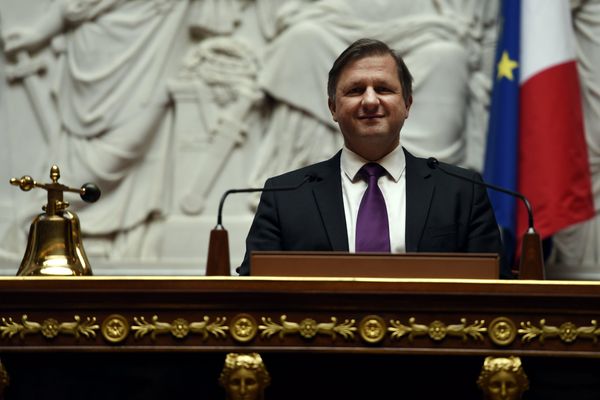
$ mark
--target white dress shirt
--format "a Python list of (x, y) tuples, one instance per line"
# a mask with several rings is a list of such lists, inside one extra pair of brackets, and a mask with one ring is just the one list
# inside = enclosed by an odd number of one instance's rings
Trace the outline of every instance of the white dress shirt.
[[(406, 160), (402, 148), (399, 144), (394, 150), (376, 162), (385, 168), (387, 174), (379, 178), (378, 185), (382, 192), (386, 205), (389, 224), (391, 253), (404, 253), (406, 248), (405, 243), (406, 209), (406, 187), (405, 172)], [(369, 162), (344, 146), (340, 157), (342, 191), (348, 238), (349, 252), (355, 252), (355, 235), (358, 210), (363, 196), (367, 187), (367, 182), (357, 175), (361, 167)]]

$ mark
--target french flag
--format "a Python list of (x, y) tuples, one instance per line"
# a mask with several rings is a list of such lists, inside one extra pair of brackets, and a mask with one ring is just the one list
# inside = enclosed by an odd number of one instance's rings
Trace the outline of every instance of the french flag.
[[(503, 0), (495, 69), (484, 171), (484, 179), (488, 182), (518, 191), (526, 196), (532, 205), (536, 229), (542, 238), (548, 238), (558, 231), (594, 216), (594, 208), (579, 81), (575, 56), (575, 42), (569, 0)], [(520, 240), (528, 227), (527, 210), (513, 198), (490, 190), (489, 195), (495, 210), (497, 219), (503, 231), (503, 239), (508, 251), (507, 257), (513, 257), (511, 250), (519, 249)]]

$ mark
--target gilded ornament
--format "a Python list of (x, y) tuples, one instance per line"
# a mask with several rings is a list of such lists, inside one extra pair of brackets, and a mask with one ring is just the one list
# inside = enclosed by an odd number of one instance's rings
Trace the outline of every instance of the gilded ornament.
[(442, 321), (433, 321), (430, 325), (416, 324), (416, 318), (410, 317), (407, 325), (402, 324), (399, 320), (390, 320), (390, 326), (388, 330), (391, 334), (391, 339), (400, 339), (406, 335), (411, 342), (415, 337), (428, 335), (432, 339), (436, 341), (442, 340), (447, 336), (459, 337), (465, 342), (470, 338), (474, 340), (483, 340), (482, 333), (488, 331), (484, 326), (485, 321), (481, 320), (476, 320), (468, 326), (465, 318), (460, 318), (460, 324), (445, 325)]
[(216, 317), (214, 322), (210, 322), (210, 318), (207, 316), (203, 316), (203, 321), (199, 322), (193, 322), (189, 324), (190, 332), (195, 333), (202, 335), (202, 339), (204, 340), (208, 339), (209, 335), (210, 334), (217, 338), (225, 338), (227, 335), (226, 331), (230, 329), (226, 324), (226, 317)]
[(74, 322), (59, 322), (53, 318), (49, 318), (40, 323), (28, 320), (28, 316), (24, 314), (21, 319), (21, 323), (15, 322), (11, 317), (1, 319), (3, 326), (0, 326), (0, 330), (2, 338), (6, 337), (11, 338), (17, 334), (23, 340), (27, 334), (32, 334), (41, 332), (44, 337), (49, 338), (53, 338), (61, 334), (68, 334), (73, 335), (78, 339), (82, 336), (89, 338), (94, 338), (99, 327), (96, 323), (96, 317), (87, 317), (84, 319), (77, 315), (74, 316)]
[(104, 338), (108, 341), (112, 343), (119, 343), (126, 339), (129, 333), (130, 328), (127, 319), (121, 315), (117, 314), (113, 314), (104, 319), (101, 328), (101, 332)]
[(242, 354), (236, 353), (230, 353), (226, 355), (224, 366), (219, 378), (219, 384), (226, 390), (226, 399), (235, 400), (239, 399), (250, 400), (260, 400), (264, 399), (264, 390), (270, 384), (271, 380), (270, 376), (262, 360), (261, 356), (257, 353)]
[(391, 332), (391, 339), (400, 339), (408, 333), (408, 338), (411, 343), (415, 336), (422, 336), (428, 334), (428, 326), (420, 324), (415, 324), (416, 318), (410, 317), (408, 322), (409, 324), (408, 326), (404, 325), (398, 320), (390, 320), (390, 325), (392, 326), (387, 329)]
[(522, 367), (521, 361), (519, 357), (509, 356), (511, 357), (486, 357), (477, 381), (477, 384), (484, 393), (485, 399), (494, 400), (517, 400), (522, 398), (522, 394), (529, 388), (529, 380)]
[(317, 322), (313, 319), (308, 318), (303, 320), (299, 323), (299, 331), (301, 336), (305, 338), (310, 339), (314, 337), (317, 333)]
[(362, 319), (359, 325), (359, 333), (362, 339), (367, 342), (372, 344), (377, 343), (384, 339), (386, 331), (386, 326), (384, 321), (381, 317), (374, 315), (369, 315)]
[(231, 321), (229, 326), (231, 334), (234, 339), (239, 342), (245, 343), (253, 340), (256, 335), (258, 330), (258, 326), (255, 319), (251, 315), (245, 314), (239, 314), (234, 317)]
[(593, 341), (593, 343), (597, 343), (598, 339), (598, 336), (600, 336), (600, 328), (598, 328), (597, 321), (595, 320), (591, 320), (591, 326), (582, 327), (578, 327), (577, 329), (578, 337), (590, 339), (594, 340)]
[(171, 331), (172, 335), (178, 338), (184, 338), (189, 333), (190, 327), (190, 326), (186, 320), (181, 318), (177, 318), (179, 319), (174, 320), (171, 326)]
[(156, 339), (156, 335), (161, 334), (171, 334), (177, 338), (184, 338), (189, 332), (200, 334), (205, 341), (210, 334), (218, 338), (224, 338), (229, 327), (224, 325), (226, 320), (224, 317), (217, 317), (213, 323), (208, 316), (203, 316), (203, 321), (188, 323), (185, 319), (181, 318), (176, 319), (171, 323), (163, 322), (159, 321), (158, 315), (154, 315), (149, 323), (144, 317), (134, 317), (134, 325), (130, 328), (135, 331), (134, 338), (139, 339), (150, 333), (151, 340)]
[(275, 334), (279, 334), (279, 338), (283, 339), (286, 334), (300, 333), (301, 336), (310, 339), (319, 334), (325, 334), (331, 336), (334, 340), (338, 333), (346, 339), (350, 339), (354, 338), (354, 331), (356, 331), (355, 323), (354, 319), (349, 320), (347, 319), (342, 323), (338, 325), (336, 317), (331, 317), (331, 323), (318, 323), (314, 320), (309, 318), (304, 319), (299, 323), (287, 321), (287, 316), (283, 314), (280, 318), (281, 323), (274, 322), (271, 317), (262, 317), (261, 319), (264, 325), (259, 325), (258, 329), (261, 331), (261, 337), (265, 338), (269, 338)]
[(546, 325), (546, 319), (541, 319), (538, 327), (529, 321), (525, 322), (521, 322), (521, 328), (517, 332), (522, 335), (522, 342), (530, 342), (535, 339), (539, 339), (542, 344), (547, 338), (555, 338), (557, 337), (566, 343), (571, 343), (580, 338), (590, 339), (595, 343), (597, 343), (600, 330), (596, 320), (591, 320), (591, 326), (578, 327), (571, 322), (566, 322), (560, 325), (559, 327)]
[(0, 362), (0, 400), (1, 398), (2, 400), (5, 389), (9, 386), (10, 382), (9, 376), (7, 371), (1, 361)]
[(466, 318), (460, 318), (460, 324), (452, 324), (447, 326), (447, 333), (449, 336), (460, 337), (464, 343), (470, 338), (474, 340), (479, 340), (483, 341), (483, 333), (487, 332), (487, 328), (484, 326), (486, 321), (482, 320), (475, 320), (472, 324), (468, 325)]
[(567, 322), (562, 324), (559, 328), (559, 335), (561, 339), (565, 342), (570, 343), (574, 341), (577, 337), (577, 328), (574, 324), (570, 322)]
[(59, 333), (60, 329), (59, 326), (59, 322), (54, 319), (50, 318), (43, 321), (41, 327), (41, 331), (44, 337), (48, 338), (52, 338), (56, 337)]
[(488, 328), (488, 332), (489, 336), (493, 343), (500, 346), (507, 346), (511, 344), (516, 338), (517, 332), (516, 326), (512, 320), (506, 317), (499, 317), (490, 322)]
[(15, 322), (11, 317), (7, 318), (3, 317), (2, 320), (3, 326), (0, 326), (0, 331), (3, 338), (7, 337), (11, 338), (18, 333), (21, 339), (24, 339), (26, 334), (36, 333), (41, 330), (41, 325), (36, 322), (32, 322), (28, 320), (28, 316), (24, 314), (21, 319), (21, 323)]
[(430, 324), (428, 333), (430, 338), (436, 341), (439, 341), (444, 339), (446, 335), (447, 331), (445, 324), (440, 321), (436, 320), (437, 321), (434, 321)]
[(80, 316), (76, 315), (74, 317), (75, 322), (64, 322), (60, 323), (59, 327), (61, 333), (72, 334), (78, 339), (82, 335), (89, 339), (90, 338), (94, 338), (96, 335), (96, 330), (100, 329), (99, 325), (96, 324), (96, 317), (87, 317), (83, 321)]

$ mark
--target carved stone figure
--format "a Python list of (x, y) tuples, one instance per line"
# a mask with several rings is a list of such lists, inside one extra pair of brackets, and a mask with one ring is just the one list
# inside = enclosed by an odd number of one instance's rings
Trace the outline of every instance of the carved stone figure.
[(522, 393), (529, 388), (529, 380), (522, 367), (520, 357), (511, 356), (507, 358), (499, 357), (487, 357), (484, 362), (480, 375), (477, 381), (478, 385), (484, 393), (484, 399), (489, 400), (516, 400), (521, 399)]
[(491, 58), (493, 54), (494, 20), (497, 9), (497, 2), (457, 1), (369, 1), (327, 0), (297, 7), (282, 8), (278, 25), (280, 31), (265, 51), (264, 66), (259, 75), (259, 82), (267, 94), (276, 101), (271, 118), (249, 178), (250, 185), (261, 185), (267, 177), (327, 158), (341, 147), (337, 127), (329, 114), (324, 86), (328, 70), (336, 56), (358, 37), (368, 37), (384, 41), (401, 54), (415, 75), (414, 90), (415, 101), (402, 135), (402, 143), (416, 155), (433, 155), (448, 162), (466, 165), (477, 169), (481, 168), (486, 121), (486, 107), (490, 85)]
[[(161, 230), (166, 219), (179, 211), (180, 185), (185, 188), (184, 211), (201, 209), (207, 192), (202, 178), (214, 179), (215, 174), (203, 168), (203, 154), (196, 154), (192, 164), (180, 167), (191, 146), (176, 135), (174, 102), (178, 100), (168, 84), (175, 74), (187, 47), (198, 47), (213, 57), (194, 70), (202, 75), (197, 79), (216, 88), (217, 100), (207, 113), (227, 108), (228, 113), (218, 112), (217, 130), (237, 136), (243, 115), (260, 94), (258, 90), (241, 90), (240, 81), (221, 82), (222, 75), (237, 79), (229, 67), (238, 67), (235, 43), (228, 35), (239, 26), (241, 14), (250, 1), (242, 0), (53, 0), (37, 8), (44, 9), (25, 23), (13, 22), (2, 30), (3, 49), (7, 59), (7, 77), (14, 87), (23, 86), (41, 134), (33, 137), (42, 148), (33, 159), (41, 164), (56, 163), (62, 167), (65, 182), (92, 181), (103, 190), (103, 202), (87, 208), (76, 199), (71, 206), (81, 217), (87, 252), (94, 258), (117, 260), (121, 258), (155, 260), (161, 255), (162, 241), (167, 234)], [(0, 253), (23, 254), (26, 229), (39, 208), (37, 199), (19, 207), (20, 214), (6, 235), (11, 241), (3, 241)], [(227, 157), (222, 148), (236, 142), (225, 137), (218, 137), (224, 144), (208, 153), (224, 163)], [(178, 182), (179, 175), (190, 175), (195, 178), (192, 186), (198, 191), (187, 190), (187, 182)], [(183, 128), (203, 135), (205, 126), (191, 123)], [(244, 92), (239, 101), (231, 101), (231, 96)], [(206, 108), (206, 104), (193, 104), (196, 111)], [(238, 70), (244, 79), (248, 68)], [(232, 102), (235, 109), (224, 107), (227, 102)], [(187, 88), (196, 89), (188, 80)], [(232, 94), (227, 84), (237, 90)], [(5, 4), (0, 11), (12, 8)]]
[(559, 232), (553, 236), (553, 252), (551, 257), (548, 261), (546, 275), (548, 279), (562, 279), (595, 280), (600, 279), (600, 253), (598, 249), (600, 245), (600, 217), (597, 212), (600, 205), (600, 103), (597, 93), (600, 89), (600, 76), (597, 72), (597, 66), (600, 61), (600, 0), (571, 0), (573, 23), (577, 44), (576, 51), (581, 88), (584, 119), (594, 201), (596, 206), (596, 216), (590, 220), (571, 226)]
[[(50, 45), (57, 55), (51, 83), (51, 98), (56, 111), (54, 116), (51, 107), (34, 109), (41, 121), (48, 120), (43, 126), (49, 157), (62, 167), (65, 181), (93, 181), (103, 190), (103, 202), (92, 208), (83, 207), (79, 201), (72, 204), (82, 219), (86, 220), (85, 229), (88, 234), (103, 235), (130, 231), (146, 221), (167, 203), (167, 192), (162, 189), (163, 175), (169, 171), (168, 137), (165, 133), (164, 119), (170, 102), (163, 75), (169, 67), (174, 47), (172, 43), (183, 28), (189, 2), (168, 0), (135, 1), (115, 0), (59, 0), (51, 3), (45, 13), (33, 25), (13, 27), (4, 34), (5, 54), (18, 60), (13, 69), (16, 74), (34, 59), (29, 57), (38, 48)], [(58, 125), (50, 123), (58, 117)]]
[(229, 353), (226, 357), (224, 367), (219, 378), (220, 385), (224, 387), (226, 392), (226, 400), (264, 400), (264, 390), (270, 383), (270, 376), (264, 365), (261, 356), (256, 353), (245, 354)]

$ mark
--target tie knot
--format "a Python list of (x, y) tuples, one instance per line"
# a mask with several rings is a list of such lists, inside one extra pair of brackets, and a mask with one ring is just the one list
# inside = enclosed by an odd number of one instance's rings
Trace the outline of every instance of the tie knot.
[(360, 171), (359, 171), (363, 176), (368, 177), (374, 177), (378, 179), (379, 178), (385, 174), (386, 172), (385, 168), (380, 165), (381, 164), (373, 163), (367, 163), (361, 167)]

